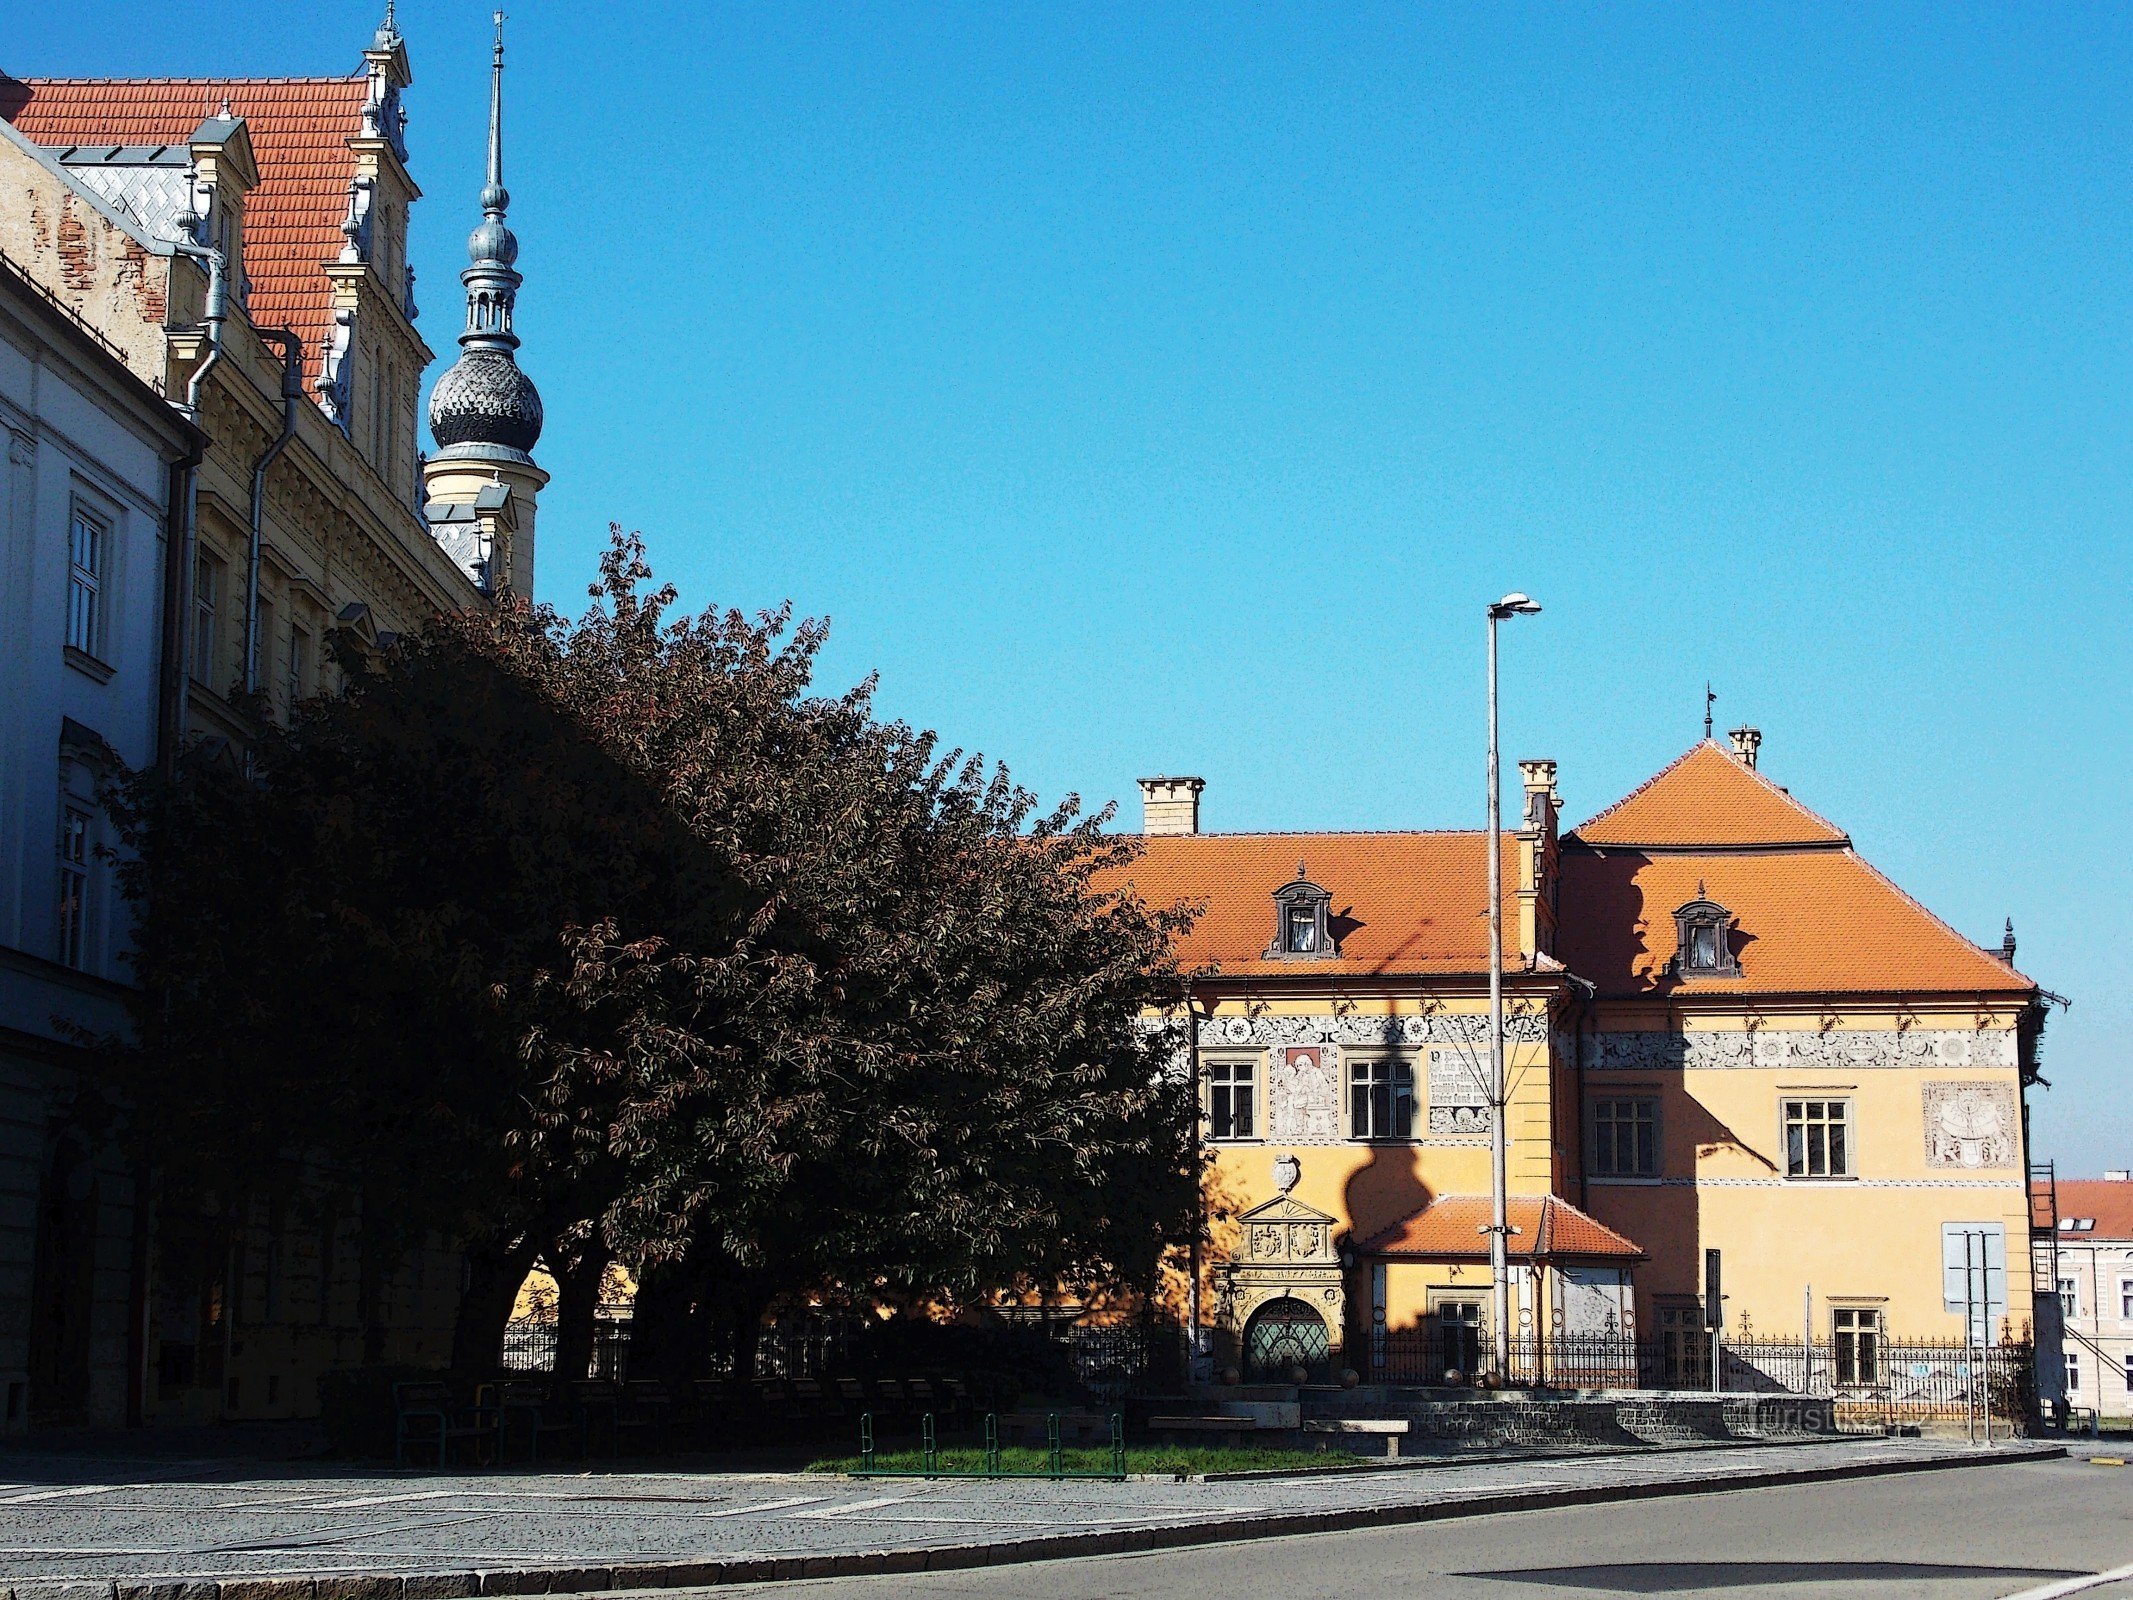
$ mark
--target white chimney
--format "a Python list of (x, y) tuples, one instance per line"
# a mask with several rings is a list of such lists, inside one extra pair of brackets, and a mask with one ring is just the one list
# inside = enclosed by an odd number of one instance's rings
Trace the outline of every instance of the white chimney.
[(1153, 777), (1138, 780), (1143, 800), (1143, 835), (1195, 835), (1199, 832), (1198, 821), (1199, 798), (1205, 787), (1203, 778), (1189, 777)]
[(1744, 726), (1730, 731), (1729, 735), (1736, 758), (1745, 766), (1752, 770), (1757, 767), (1759, 748), (1762, 736), (1759, 730), (1751, 726)]
[(2104, 1174), (2105, 1181), (2118, 1182), (2133, 1182), (2133, 1171), (2119, 1169), (2117, 1170), (2106, 1170)]

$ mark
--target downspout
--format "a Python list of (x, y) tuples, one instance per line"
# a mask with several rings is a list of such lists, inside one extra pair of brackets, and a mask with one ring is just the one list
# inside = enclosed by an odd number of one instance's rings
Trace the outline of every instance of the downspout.
[(302, 339), (293, 330), (285, 329), (258, 329), (261, 339), (280, 344), (284, 353), (282, 395), (284, 413), (282, 430), (253, 466), (250, 492), (243, 686), (248, 697), (259, 692), (259, 649), (258, 630), (261, 590), (263, 526), (266, 473), (273, 462), (282, 454), (296, 432), (298, 407), (302, 399)]
[(200, 402), (208, 374), (223, 360), (227, 303), (226, 260), (221, 250), (175, 240), (173, 252), (207, 262), (208, 284), (204, 315), (207, 352), (188, 380), (182, 412), (203, 434), (188, 456), (173, 465), (171, 481), (169, 563), (165, 576), (164, 672), (159, 720), (158, 763), (167, 774), (174, 766), (185, 734), (190, 668), (194, 569), (196, 564), (198, 471), (206, 449)]

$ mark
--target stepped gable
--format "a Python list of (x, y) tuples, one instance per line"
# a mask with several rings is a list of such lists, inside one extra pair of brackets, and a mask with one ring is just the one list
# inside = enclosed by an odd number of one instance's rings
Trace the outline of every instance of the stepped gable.
[[(1507, 1242), (1511, 1258), (1638, 1261), (1648, 1254), (1633, 1242), (1558, 1196), (1512, 1196), (1507, 1199), (1508, 1222), (1516, 1230)], [(1357, 1249), (1362, 1255), (1401, 1258), (1487, 1260), (1489, 1251), (1486, 1229), (1492, 1220), (1492, 1199), (1483, 1195), (1439, 1195), (1407, 1217), (1365, 1240)]]
[[(1485, 972), (1488, 958), (1486, 844), (1481, 832), (1438, 832), (1149, 835), (1138, 860), (1097, 876), (1097, 890), (1131, 889), (1150, 905), (1204, 904), (1205, 910), (1176, 948), (1183, 968), (1214, 967), (1223, 975), (1311, 978), (1340, 975), (1469, 974)], [(1266, 953), (1275, 933), (1275, 891), (1297, 879), (1299, 862), (1310, 880), (1328, 891), (1336, 954), (1310, 959), (1270, 958)], [(1503, 840), (1504, 914), (1508, 928), (1516, 928), (1516, 842), (1508, 833)]]
[(331, 287), (322, 267), (339, 253), (355, 159), (346, 141), (359, 134), (368, 81), (360, 74), (346, 78), (0, 79), (0, 116), (39, 145), (186, 145), (204, 120), (218, 114), (226, 97), (230, 115), (246, 121), (261, 182), (245, 197), (244, 270), (252, 285), (246, 312), (255, 327), (290, 326), (304, 339), (306, 367), (314, 370), (332, 324)]
[[(1617, 804), (1565, 836), (1557, 955), (1609, 998), (1752, 994), (1881, 994), (2034, 995), (2035, 985), (1997, 954), (1966, 939), (1859, 857), (1845, 833), (1706, 740)], [(1675, 910), (1703, 898), (1730, 911), (1739, 976), (1680, 977), (1673, 969), (1680, 939)]]

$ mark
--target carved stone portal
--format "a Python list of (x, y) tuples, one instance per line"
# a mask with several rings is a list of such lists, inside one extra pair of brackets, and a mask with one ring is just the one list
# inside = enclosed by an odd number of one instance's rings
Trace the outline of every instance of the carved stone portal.
[(1331, 1343), (1338, 1347), (1345, 1324), (1345, 1278), (1333, 1240), (1334, 1218), (1285, 1194), (1242, 1214), (1239, 1256), (1222, 1268), (1219, 1314), (1230, 1335), (1240, 1339), (1255, 1310), (1276, 1300), (1295, 1299), (1323, 1316)]

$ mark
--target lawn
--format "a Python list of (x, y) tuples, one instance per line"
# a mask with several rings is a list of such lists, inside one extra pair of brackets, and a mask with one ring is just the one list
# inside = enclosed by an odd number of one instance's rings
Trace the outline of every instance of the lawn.
[[(1343, 1470), (1358, 1465), (1361, 1458), (1341, 1451), (1313, 1452), (1267, 1448), (1230, 1448), (1129, 1445), (1125, 1452), (1125, 1469), (1128, 1474), (1185, 1475), (1241, 1471), (1286, 1470)], [(1108, 1474), (1113, 1468), (1109, 1449), (1069, 1449), (1062, 1451), (1062, 1463), (1070, 1473)], [(1038, 1448), (1002, 1448), (999, 1467), (1005, 1473), (1042, 1473), (1048, 1468), (1047, 1452)], [(985, 1462), (981, 1448), (942, 1448), (938, 1453), (938, 1470), (962, 1473), (983, 1473)], [(914, 1449), (876, 1452), (875, 1470), (917, 1473), (923, 1466), (922, 1452)], [(859, 1455), (820, 1458), (805, 1467), (809, 1472), (856, 1473), (863, 1467)]]

